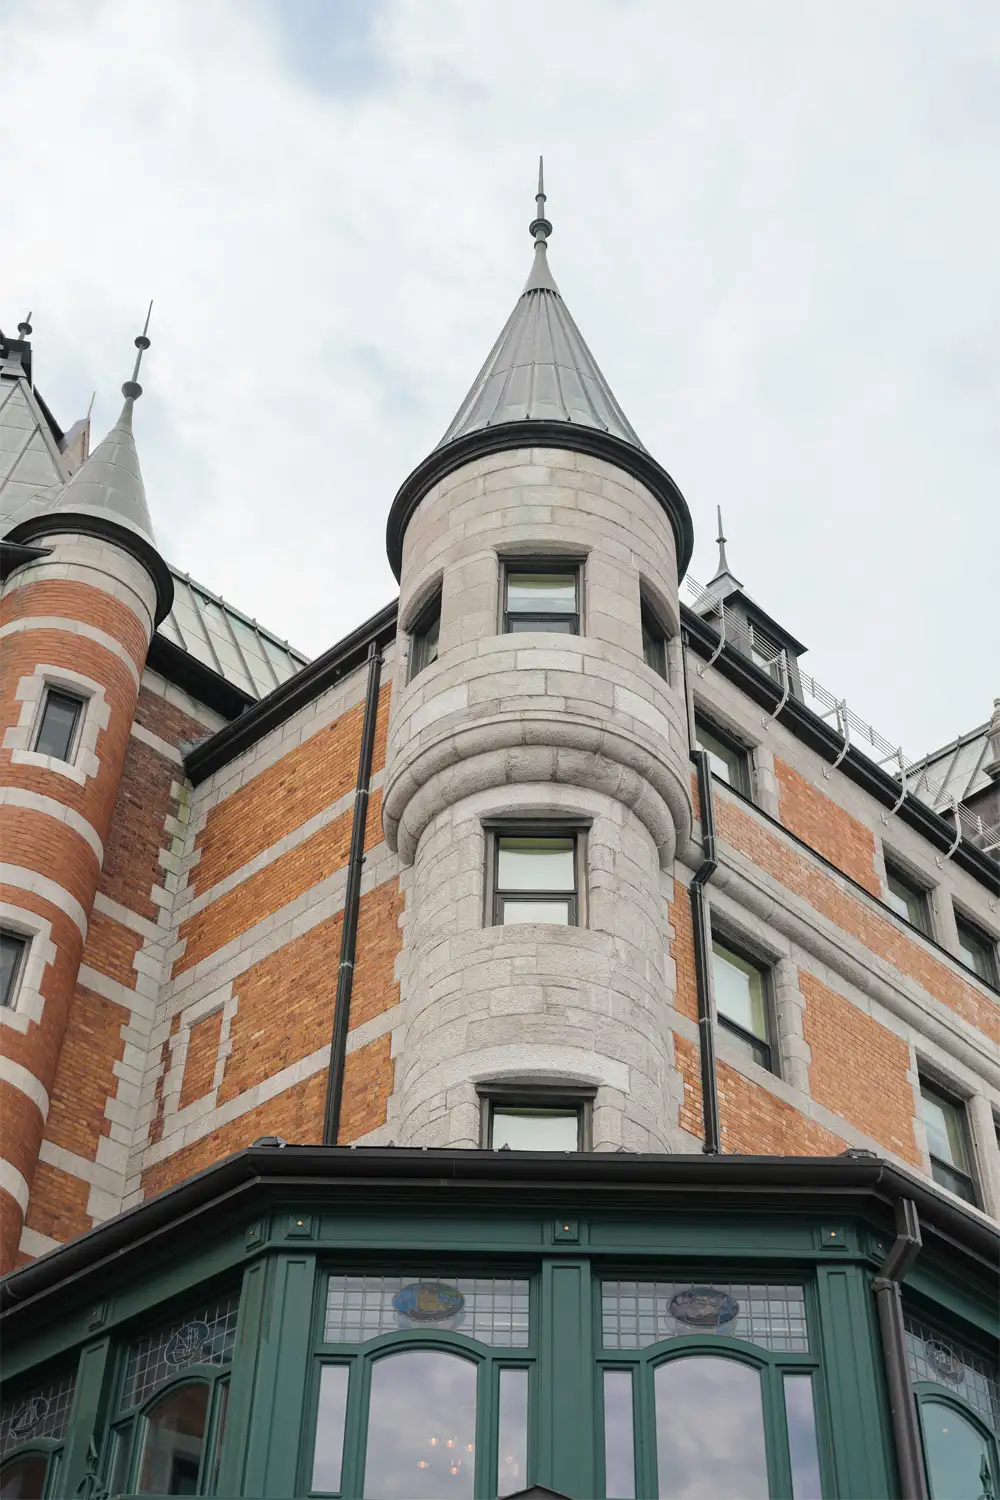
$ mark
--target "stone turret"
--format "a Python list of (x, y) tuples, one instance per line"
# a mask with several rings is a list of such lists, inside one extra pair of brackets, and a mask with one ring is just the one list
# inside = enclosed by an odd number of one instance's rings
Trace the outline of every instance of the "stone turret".
[(588, 1141), (597, 1149), (663, 1150), (672, 1055), (664, 1008), (670, 984), (663, 875), (691, 830), (690, 767), (680, 653), (678, 586), (692, 547), (690, 516), (677, 486), (642, 446), (575, 325), (548, 267), (545, 197), (540, 180), (532, 273), (483, 369), (440, 444), (403, 484), (390, 513), (387, 549), (400, 581), (400, 642), (383, 800), (386, 837), (409, 867), (406, 927), (406, 1044), (397, 1062), (396, 1141), (409, 1145), (480, 1145), (482, 1138), (480, 1095), (489, 1089), (573, 1089), (592, 1097)]
[[(121, 414), (108, 436), (74, 473), (55, 467), (56, 483), (33, 493), (16, 492), (4, 536), (5, 578), (0, 604), (0, 702), (4, 728), (0, 749), (0, 916), (5, 952), (5, 986), (0, 1009), (0, 1110), (5, 1121), (0, 1166), (1, 1269), (10, 1269), (23, 1246), (22, 1228), (103, 862), (104, 851), (130, 736), (142, 670), (153, 630), (171, 607), (172, 585), (169, 570), (156, 550), (132, 430), (133, 404), (140, 394), (137, 360)], [(44, 415), (31, 387), (18, 375), (6, 397), (24, 434), (36, 423), (40, 461)], [(109, 1138), (100, 1144), (97, 1162), (117, 1166), (125, 1146)], [(141, 352), (149, 343), (144, 333), (136, 342)]]

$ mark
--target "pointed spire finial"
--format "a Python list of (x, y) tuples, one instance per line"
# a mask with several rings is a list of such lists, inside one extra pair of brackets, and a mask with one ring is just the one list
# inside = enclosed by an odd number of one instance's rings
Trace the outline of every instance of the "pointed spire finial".
[(529, 227), (529, 232), (537, 243), (544, 243), (552, 232), (552, 224), (545, 216), (544, 207), (546, 200), (546, 195), (544, 191), (543, 166), (543, 157), (539, 156), (538, 189), (536, 195), (536, 216)]
[(142, 334), (135, 338), (135, 346), (138, 351), (131, 380), (125, 382), (122, 387), (122, 393), (127, 399), (134, 400), (141, 396), (143, 387), (138, 383), (138, 376), (143, 352), (151, 345), (147, 335), (153, 303), (151, 299), (149, 306)]
[(31, 318), (32, 314), (29, 309), (26, 319), (18, 324), (18, 333), (22, 339), (27, 339), (33, 331), (31, 323)]
[(719, 547), (719, 562), (717, 571), (717, 575), (729, 571), (729, 567), (726, 555), (725, 547), (727, 539), (724, 534), (720, 504), (717, 508), (718, 533), (716, 541)]

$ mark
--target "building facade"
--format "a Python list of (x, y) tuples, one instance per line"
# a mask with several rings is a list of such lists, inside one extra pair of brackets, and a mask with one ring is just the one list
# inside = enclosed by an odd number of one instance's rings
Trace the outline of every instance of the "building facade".
[(115, 427), (91, 454), (87, 423), (63, 433), (35, 387), (29, 327), (0, 342), (0, 511), (4, 515), (0, 770), (0, 1200), (5, 1378), (0, 1431), (0, 1491), (6, 1497), (158, 1495), (481, 1497), (531, 1490), (579, 1497), (998, 1498), (997, 1217), (1000, 1212), (1000, 712), (935, 755), (911, 764), (806, 673), (802, 644), (747, 593), (725, 557), (704, 589), (686, 577), (694, 536), (685, 497), (631, 428), (551, 277), (543, 193), (539, 192), (530, 279), (445, 438), (403, 483), (388, 513), (387, 544), (400, 598), (313, 662), (168, 564), (158, 550), (132, 432), (138, 369)]

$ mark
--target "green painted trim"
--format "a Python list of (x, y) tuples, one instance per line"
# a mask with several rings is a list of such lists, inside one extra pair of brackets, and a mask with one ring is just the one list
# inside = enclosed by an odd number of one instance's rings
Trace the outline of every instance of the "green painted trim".
[(62, 1466), (62, 1482), (68, 1495), (75, 1495), (87, 1476), (96, 1473), (98, 1455), (103, 1443), (103, 1430), (109, 1401), (111, 1377), (114, 1371), (114, 1360), (110, 1337), (104, 1337), (81, 1350)]
[(278, 1255), (255, 1376), (243, 1494), (270, 1500), (289, 1500), (294, 1497), (312, 1342), (316, 1275), (316, 1254), (285, 1254)]
[(269, 1262), (259, 1259), (247, 1267), (244, 1273), (230, 1381), (229, 1401), (220, 1459), (218, 1491), (221, 1496), (242, 1494), (245, 1466), (249, 1445), (251, 1411), (265, 1309)]
[(595, 1414), (592, 1370), (593, 1356), (591, 1268), (589, 1260), (559, 1261), (550, 1258), (543, 1261), (541, 1283), (540, 1419), (536, 1471), (537, 1481), (567, 1495), (592, 1495), (594, 1491), (592, 1447), (580, 1437), (593, 1431)]
[(863, 1269), (840, 1262), (817, 1269), (817, 1286), (820, 1333), (827, 1376), (827, 1395), (832, 1430), (835, 1436), (834, 1461), (836, 1492), (841, 1500), (886, 1500), (897, 1493), (883, 1376), (879, 1360), (879, 1343), (869, 1277)]

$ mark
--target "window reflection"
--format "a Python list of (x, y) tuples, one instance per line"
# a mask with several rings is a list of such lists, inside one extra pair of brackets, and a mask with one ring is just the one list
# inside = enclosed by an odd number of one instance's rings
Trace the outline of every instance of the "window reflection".
[(439, 1351), (409, 1350), (385, 1357), (372, 1364), (364, 1490), (367, 1500), (471, 1500), (474, 1485), (477, 1367), (472, 1361)]
[(603, 1382), (605, 1447), (605, 1493), (609, 1500), (632, 1500), (635, 1495), (635, 1475), (632, 1376), (631, 1370), (605, 1370)]
[(136, 1493), (161, 1496), (194, 1495), (198, 1493), (198, 1482), (207, 1421), (209, 1390), (206, 1384), (193, 1384), (171, 1391), (153, 1409), (147, 1417), (139, 1482)]
[(40, 1500), (43, 1494), (46, 1475), (47, 1461), (44, 1456), (29, 1455), (13, 1461), (3, 1468), (0, 1478), (0, 1495), (5, 1500)]
[(499, 1376), (498, 1440), (498, 1477), (497, 1496), (505, 1496), (519, 1491), (526, 1487), (528, 1404), (528, 1371), (524, 1369), (502, 1369)]
[(335, 1491), (340, 1490), (348, 1387), (349, 1369), (348, 1365), (325, 1365), (321, 1372), (313, 1471), (311, 1489), (322, 1491)]
[(769, 1500), (760, 1379), (757, 1369), (719, 1356), (692, 1355), (674, 1360), (656, 1368), (654, 1379), (659, 1498), (663, 1500), (717, 1500), (723, 1496), (739, 1496), (741, 1500)]
[(929, 1484), (932, 1500), (976, 1500), (983, 1494), (992, 1493), (983, 1479), (991, 1480), (995, 1490), (996, 1476), (990, 1474), (987, 1442), (975, 1425), (954, 1407), (930, 1398), (920, 1403), (927, 1462)]
[(821, 1482), (813, 1394), (813, 1386), (811, 1374), (785, 1374), (783, 1380), (793, 1500), (822, 1500)]

